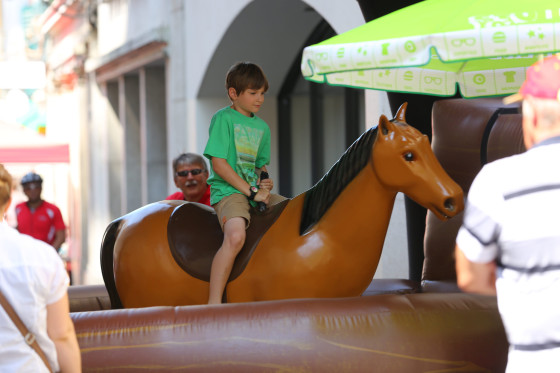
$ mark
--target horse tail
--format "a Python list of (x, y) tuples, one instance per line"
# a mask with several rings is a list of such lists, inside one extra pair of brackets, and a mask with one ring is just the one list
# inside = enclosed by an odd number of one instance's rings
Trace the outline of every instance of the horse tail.
[(121, 309), (123, 306), (117, 291), (113, 269), (114, 247), (118, 234), (120, 230), (122, 217), (110, 223), (105, 232), (102, 240), (101, 249), (101, 269), (103, 278), (110, 300), (112, 309)]

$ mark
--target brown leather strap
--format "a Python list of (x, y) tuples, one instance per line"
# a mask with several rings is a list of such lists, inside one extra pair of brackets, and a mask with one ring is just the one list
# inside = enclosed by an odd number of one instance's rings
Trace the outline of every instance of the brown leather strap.
[(49, 364), (45, 354), (38, 344), (34, 335), (29, 331), (11, 305), (0, 290), (0, 303), (3, 307), (16, 326), (23, 336), (26, 343), (33, 348), (42, 360), (50, 372), (52, 373), (51, 365)]

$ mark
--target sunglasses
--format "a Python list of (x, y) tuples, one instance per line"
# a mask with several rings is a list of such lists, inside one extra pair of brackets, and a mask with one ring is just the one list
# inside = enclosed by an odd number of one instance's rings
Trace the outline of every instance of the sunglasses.
[(194, 169), (190, 170), (185, 170), (177, 172), (176, 173), (177, 176), (183, 177), (187, 177), (189, 174), (190, 173), (194, 176), (196, 176), (200, 174), (205, 170), (202, 169)]

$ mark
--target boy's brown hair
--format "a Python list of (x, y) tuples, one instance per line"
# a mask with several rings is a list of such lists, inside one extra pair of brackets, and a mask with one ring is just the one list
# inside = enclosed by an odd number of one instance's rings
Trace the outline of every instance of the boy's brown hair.
[(268, 90), (269, 86), (267, 79), (262, 69), (256, 64), (249, 62), (238, 62), (229, 69), (226, 76), (226, 91), (229, 91), (229, 88), (234, 88), (237, 94), (239, 95), (247, 89), (257, 89), (264, 88), (265, 93)]

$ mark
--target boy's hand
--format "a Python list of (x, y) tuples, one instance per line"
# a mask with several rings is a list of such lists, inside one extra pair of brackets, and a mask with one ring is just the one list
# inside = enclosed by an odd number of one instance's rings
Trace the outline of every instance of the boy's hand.
[(273, 188), (274, 184), (273, 185), (273, 180), (269, 178), (262, 180), (258, 180), (257, 185), (258, 185), (260, 189), (265, 189), (270, 192)]
[(264, 202), (267, 206), (269, 203), (270, 195), (270, 191), (266, 189), (262, 188), (260, 189), (259, 189), (253, 200), (256, 202)]

